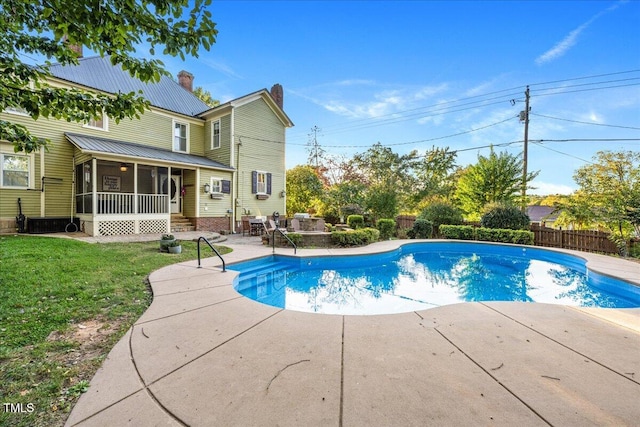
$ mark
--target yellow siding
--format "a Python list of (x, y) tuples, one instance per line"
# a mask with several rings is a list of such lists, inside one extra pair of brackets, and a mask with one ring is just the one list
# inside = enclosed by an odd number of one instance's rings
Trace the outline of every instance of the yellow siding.
[[(209, 158), (225, 165), (230, 165), (231, 161), (231, 115), (229, 114), (218, 118), (207, 121), (205, 134), (206, 138), (205, 148), (205, 156)], [(213, 129), (212, 123), (220, 119), (220, 148), (211, 150), (211, 141)]]
[[(275, 211), (285, 214), (285, 198), (280, 196), (285, 187), (285, 127), (261, 97), (255, 101), (237, 108), (235, 112), (235, 132), (236, 142), (242, 142), (236, 162), (238, 173), (238, 198), (241, 206), (237, 211), (236, 220), (240, 219), (241, 215), (248, 210), (254, 215), (261, 216), (269, 216)], [(272, 173), (272, 193), (267, 200), (257, 200), (256, 195), (251, 193), (251, 173), (255, 170)]]
[[(213, 177), (218, 179), (231, 181), (232, 179), (232, 173), (230, 172), (215, 171), (209, 170), (201, 170), (200, 175), (200, 182), (198, 190), (200, 193), (200, 204), (199, 217), (221, 217), (227, 215), (227, 210), (232, 209), (232, 194), (223, 194), (221, 199), (211, 199), (209, 194), (205, 194), (202, 189), (205, 183), (210, 183), (210, 179)], [(232, 182), (231, 184), (233, 188), (234, 183)]]

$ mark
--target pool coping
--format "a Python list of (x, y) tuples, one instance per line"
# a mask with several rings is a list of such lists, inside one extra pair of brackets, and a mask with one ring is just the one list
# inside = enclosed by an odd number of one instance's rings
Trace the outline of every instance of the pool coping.
[[(637, 401), (640, 391), (640, 309), (589, 309), (529, 303), (466, 303), (401, 314), (366, 316), (322, 315), (289, 311), (265, 306), (236, 294), (232, 284), (237, 272), (221, 272), (218, 258), (205, 258), (200, 269), (195, 261), (180, 263), (153, 272), (149, 278), (155, 297), (149, 308), (110, 353), (68, 418), (67, 425), (335, 425), (508, 424), (543, 424), (628, 423), (640, 417)], [(640, 286), (640, 264), (601, 255), (546, 248), (584, 258), (590, 271), (623, 279)], [(277, 249), (276, 254), (296, 256), (350, 255), (389, 251), (420, 240), (381, 242), (361, 248), (299, 249), (296, 255), (289, 249)], [(224, 256), (228, 264), (270, 255), (272, 248), (226, 242), (235, 250)], [(445, 398), (447, 392), (458, 399)]]

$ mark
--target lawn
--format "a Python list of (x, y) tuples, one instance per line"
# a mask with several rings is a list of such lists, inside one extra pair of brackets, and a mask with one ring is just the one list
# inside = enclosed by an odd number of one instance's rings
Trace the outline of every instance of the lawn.
[[(147, 276), (153, 271), (170, 264), (197, 258), (197, 251), (195, 242), (183, 242), (183, 253), (178, 255), (159, 252), (159, 242), (91, 244), (68, 239), (30, 236), (1, 236), (0, 241), (0, 405), (0, 426), (42, 426), (63, 425), (73, 405), (88, 386), (89, 382), (109, 351), (150, 304), (152, 298)], [(216, 247), (223, 253), (229, 252), (230, 248)], [(211, 256), (207, 247), (204, 256)]]

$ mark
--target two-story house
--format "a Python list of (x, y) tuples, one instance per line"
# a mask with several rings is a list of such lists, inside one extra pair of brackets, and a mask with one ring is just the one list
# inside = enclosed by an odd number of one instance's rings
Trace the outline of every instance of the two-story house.
[(81, 124), (52, 119), (33, 119), (19, 110), (0, 112), (3, 119), (23, 124), (35, 135), (51, 140), (52, 148), (29, 154), (15, 153), (11, 144), (0, 140), (0, 231), (16, 231), (19, 200), (26, 219), (26, 229), (35, 233), (46, 220), (70, 222), (72, 216), (81, 230), (91, 235), (109, 235), (170, 232), (172, 218), (187, 217), (196, 230), (217, 231), (239, 231), (241, 215), (269, 216), (275, 211), (285, 213), (285, 131), (293, 125), (284, 111), (282, 87), (276, 83), (270, 91), (263, 89), (212, 108), (193, 94), (193, 75), (184, 71), (179, 73), (177, 82), (164, 75), (158, 83), (144, 83), (132, 77), (118, 66), (112, 66), (107, 57), (80, 58), (78, 66), (52, 65), (50, 84), (106, 93), (141, 91), (152, 106), (139, 119), (123, 120), (116, 124), (107, 117)]

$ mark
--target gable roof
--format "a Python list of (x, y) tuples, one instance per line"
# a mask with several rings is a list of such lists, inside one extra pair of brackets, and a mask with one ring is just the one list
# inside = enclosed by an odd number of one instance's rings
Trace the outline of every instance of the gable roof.
[(293, 123), (286, 113), (279, 106), (275, 101), (269, 91), (265, 88), (251, 93), (238, 98), (233, 99), (224, 103), (214, 107), (210, 107), (205, 111), (199, 114), (200, 117), (204, 117), (215, 113), (247, 104), (261, 98), (263, 99), (283, 124), (286, 127), (293, 127)]
[(531, 222), (555, 221), (559, 216), (559, 212), (556, 207), (544, 206), (532, 205), (527, 207), (527, 213), (529, 217)]
[(168, 162), (173, 164), (177, 163), (185, 165), (206, 167), (214, 169), (233, 171), (234, 168), (204, 157), (185, 153), (179, 153), (167, 150), (151, 147), (144, 145), (98, 137), (84, 135), (71, 133), (65, 133), (65, 135), (70, 142), (83, 152), (94, 154), (98, 153), (103, 154), (112, 154), (127, 157), (134, 159), (152, 159), (156, 161)]
[(101, 91), (115, 94), (119, 92), (125, 93), (142, 91), (142, 96), (150, 102), (155, 107), (193, 117), (212, 108), (196, 96), (182, 87), (179, 83), (164, 74), (157, 83), (145, 83), (138, 79), (131, 76), (128, 71), (123, 70), (120, 64), (112, 65), (109, 57), (96, 56), (79, 59), (79, 65), (69, 65), (55, 64), (50, 66), (49, 70), (54, 77)]

